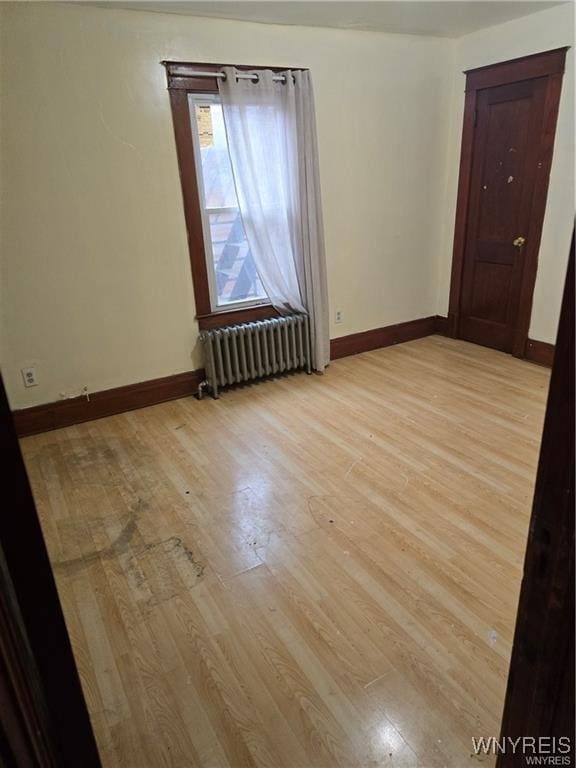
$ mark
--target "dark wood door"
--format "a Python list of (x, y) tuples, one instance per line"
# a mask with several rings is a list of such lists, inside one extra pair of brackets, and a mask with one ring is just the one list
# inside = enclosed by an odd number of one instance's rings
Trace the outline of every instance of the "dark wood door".
[(462, 338), (508, 352), (513, 352), (514, 335), (518, 322), (527, 243), (532, 217), (532, 204), (540, 154), (541, 136), (545, 105), (547, 78), (543, 77), (481, 90), (478, 94), (470, 192), (470, 203), (464, 260), (460, 333)]
[(561, 48), (466, 71), (466, 89), (448, 321), (448, 334), (524, 357), (526, 351), (538, 257), (566, 53), (566, 48)]

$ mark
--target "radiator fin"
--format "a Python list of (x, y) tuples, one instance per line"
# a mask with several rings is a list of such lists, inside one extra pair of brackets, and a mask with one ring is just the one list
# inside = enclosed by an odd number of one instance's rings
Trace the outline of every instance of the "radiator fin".
[(283, 317), (229, 326), (217, 329), (202, 331), (201, 338), (205, 352), (205, 358), (207, 382), (215, 398), (219, 397), (220, 388), (231, 384), (240, 383), (290, 371), (303, 370), (311, 373), (309, 319), (304, 314)]

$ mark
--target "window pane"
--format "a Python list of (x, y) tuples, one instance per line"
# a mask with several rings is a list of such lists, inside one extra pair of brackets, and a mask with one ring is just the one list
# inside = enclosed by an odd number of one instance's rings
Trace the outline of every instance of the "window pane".
[(237, 201), (232, 172), (230, 162), (221, 105), (217, 104), (209, 105), (196, 105), (196, 118), (199, 136), (204, 190), (204, 203), (206, 208), (223, 207), (237, 207)]
[(199, 140), (204, 206), (209, 224), (209, 233), (212, 249), (214, 283), (218, 306), (243, 301), (263, 301), (267, 297), (257, 273), (246, 238), (239, 211), (228, 150), (221, 105), (213, 103), (204, 105), (195, 104), (196, 127)]
[(210, 232), (214, 262), (216, 290), (218, 298), (218, 305), (224, 305), (233, 302), (265, 299), (266, 296), (255, 267), (245, 235), (240, 215), (237, 209), (229, 211), (209, 214)]

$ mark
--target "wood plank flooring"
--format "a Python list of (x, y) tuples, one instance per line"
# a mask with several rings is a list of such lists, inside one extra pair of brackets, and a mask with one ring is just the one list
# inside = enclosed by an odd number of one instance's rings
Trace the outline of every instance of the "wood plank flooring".
[(102, 758), (105, 768), (370, 768), (377, 767), (461, 768), (491, 759), (473, 756), (471, 736), (498, 736), (549, 374), (547, 370), (488, 349), (440, 337), (433, 337), (336, 361), (324, 376), (299, 375), (230, 392), (217, 401), (185, 399), (25, 439), (22, 443)]

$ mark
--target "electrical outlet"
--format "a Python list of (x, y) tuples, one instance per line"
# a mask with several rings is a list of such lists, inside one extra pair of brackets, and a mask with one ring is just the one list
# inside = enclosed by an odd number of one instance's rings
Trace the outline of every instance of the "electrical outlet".
[(335, 323), (338, 324), (342, 323), (342, 312), (341, 310), (337, 310), (335, 314)]
[(30, 367), (22, 368), (21, 371), (25, 387), (37, 386), (38, 382), (36, 370), (35, 365)]

